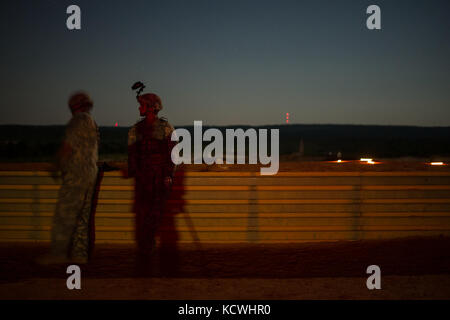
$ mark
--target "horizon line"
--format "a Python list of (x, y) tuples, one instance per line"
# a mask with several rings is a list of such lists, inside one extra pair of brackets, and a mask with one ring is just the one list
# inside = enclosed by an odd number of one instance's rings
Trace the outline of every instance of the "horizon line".
[[(202, 124), (202, 127), (217, 127), (215, 128), (224, 127), (234, 127), (238, 126), (243, 127), (261, 127), (268, 126), (266, 127), (281, 126), (285, 127), (292, 126), (364, 126), (393, 127), (406, 127), (429, 128), (449, 128), (450, 124), (448, 125), (418, 125), (396, 124), (354, 124), (346, 123), (348, 124), (330, 123), (290, 123), (288, 124), (285, 123), (281, 124), (263, 124), (259, 125), (243, 124), (212, 125), (209, 124), (207, 125)], [(65, 127), (67, 124), (20, 124), (14, 123), (12, 124), (0, 124), (0, 126), (24, 126), (42, 127), (61, 126)], [(125, 128), (129, 128), (134, 124), (127, 126), (101, 125), (98, 127)], [(175, 128), (192, 127), (195, 125), (193, 123), (188, 125), (174, 125), (172, 124)], [(202, 121), (200, 120), (194, 120), (197, 121)]]

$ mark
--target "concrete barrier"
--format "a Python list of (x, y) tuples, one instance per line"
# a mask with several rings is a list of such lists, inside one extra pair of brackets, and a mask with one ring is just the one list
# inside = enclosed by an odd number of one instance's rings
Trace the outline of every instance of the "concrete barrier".
[[(188, 172), (177, 172), (172, 194), (161, 230), (160, 241), (219, 243), (245, 242), (268, 243), (372, 239), (418, 236), (450, 235), (450, 172), (413, 171), (359, 172), (330, 171), (324, 172), (280, 172), (274, 176), (260, 176), (258, 172)], [(0, 171), (0, 241), (49, 241), (52, 217), (57, 200), (59, 185), (46, 171)], [(100, 190), (96, 216), (96, 241), (104, 243), (133, 242), (133, 180), (122, 178), (119, 172), (109, 172), (104, 175)]]

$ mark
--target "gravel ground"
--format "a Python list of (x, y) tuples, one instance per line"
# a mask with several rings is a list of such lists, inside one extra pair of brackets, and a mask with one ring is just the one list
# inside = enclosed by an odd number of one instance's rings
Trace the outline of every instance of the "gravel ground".
[[(127, 245), (100, 245), (96, 247), (93, 258), (89, 264), (82, 266), (82, 290), (70, 290), (66, 288), (66, 265), (45, 267), (35, 264), (35, 259), (48, 250), (48, 244), (0, 244), (0, 299), (246, 299), (450, 299), (450, 237), (431, 238), (414, 238), (385, 240), (271, 245), (217, 245), (184, 244), (177, 247), (158, 248), (150, 264), (138, 263), (133, 246)], [(381, 266), (381, 290), (368, 290), (366, 286), (366, 267), (373, 264)]]

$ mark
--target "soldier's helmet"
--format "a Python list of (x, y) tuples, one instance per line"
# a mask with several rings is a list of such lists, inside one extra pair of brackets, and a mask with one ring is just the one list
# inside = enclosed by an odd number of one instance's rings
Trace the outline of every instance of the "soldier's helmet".
[(89, 95), (83, 91), (79, 91), (71, 95), (68, 102), (69, 108), (73, 111), (79, 110), (81, 109), (85, 109), (90, 110), (93, 106), (93, 102)]
[(159, 96), (155, 94), (151, 93), (146, 93), (148, 94), (139, 95), (137, 98), (138, 102), (141, 104), (145, 104), (150, 107), (154, 107), (156, 112), (158, 112), (163, 108), (161, 100)]

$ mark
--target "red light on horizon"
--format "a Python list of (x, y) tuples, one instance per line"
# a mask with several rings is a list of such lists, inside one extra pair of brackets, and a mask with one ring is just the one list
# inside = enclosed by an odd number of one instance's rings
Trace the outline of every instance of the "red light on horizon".
[(115, 125), (115, 127), (118, 127), (118, 122), (116, 122)]

